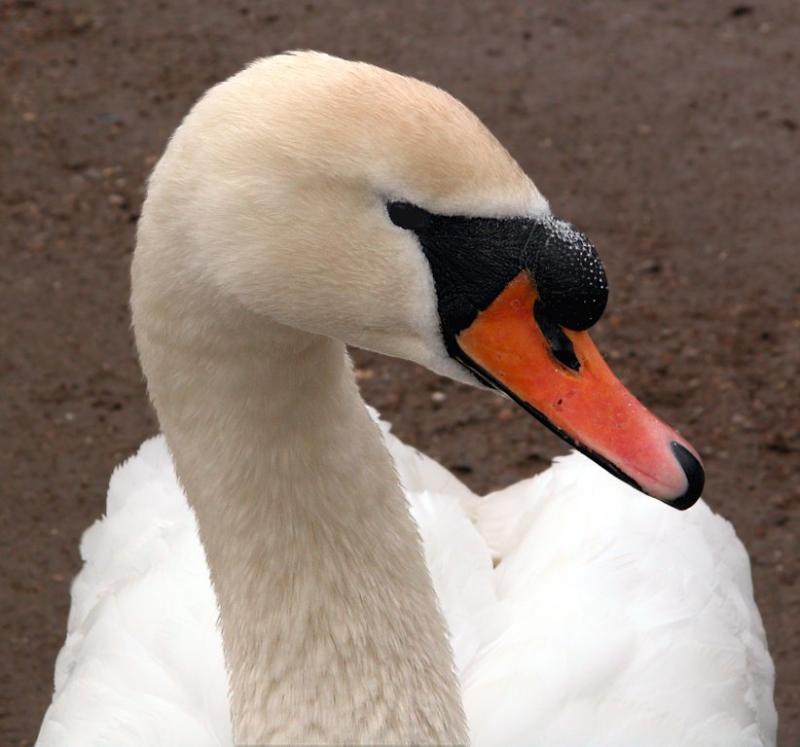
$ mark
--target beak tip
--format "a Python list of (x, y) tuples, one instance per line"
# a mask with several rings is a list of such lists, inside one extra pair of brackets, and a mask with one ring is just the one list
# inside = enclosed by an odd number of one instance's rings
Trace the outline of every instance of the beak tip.
[(694, 505), (701, 496), (705, 481), (705, 473), (701, 462), (688, 449), (678, 442), (672, 441), (671, 448), (687, 479), (687, 488), (683, 494), (674, 499), (666, 501), (673, 508), (683, 511)]

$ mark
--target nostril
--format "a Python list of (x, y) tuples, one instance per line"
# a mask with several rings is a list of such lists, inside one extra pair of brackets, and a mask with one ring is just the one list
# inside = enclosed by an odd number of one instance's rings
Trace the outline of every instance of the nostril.
[(534, 318), (548, 343), (552, 354), (561, 364), (576, 372), (580, 370), (580, 363), (575, 352), (574, 347), (570, 339), (564, 332), (560, 326), (551, 319), (544, 308), (541, 301), (537, 300), (534, 304), (533, 313)]
[(687, 487), (685, 493), (674, 500), (668, 501), (669, 505), (679, 510), (689, 509), (701, 496), (705, 480), (705, 474), (701, 463), (691, 452), (682, 445), (676, 442), (671, 442), (671, 448), (687, 478)]

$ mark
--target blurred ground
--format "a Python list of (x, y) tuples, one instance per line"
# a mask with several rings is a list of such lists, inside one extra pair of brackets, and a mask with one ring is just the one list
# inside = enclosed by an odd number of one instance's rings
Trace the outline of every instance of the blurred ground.
[[(556, 210), (592, 236), (606, 262), (612, 289), (610, 308), (595, 335), (620, 374), (642, 399), (689, 436), (706, 459), (708, 502), (732, 520), (751, 553), (757, 594), (777, 664), (782, 746), (800, 744), (800, 584), (798, 580), (800, 404), (798, 396), (800, 259), (800, 96), (800, 9), (795, 0), (767, 2), (440, 2), (161, 2), (0, 0), (0, 377), (1, 575), (0, 743), (27, 746), (34, 737), (51, 692), (53, 661), (64, 635), (70, 579), (78, 568), (79, 534), (103, 511), (105, 487), (112, 467), (156, 429), (133, 353), (127, 320), (128, 268), (144, 180), (180, 117), (203, 90), (257, 56), (299, 46), (369, 60), (437, 83), (461, 98), (482, 117), (530, 173)], [(497, 399), (437, 378), (413, 366), (358, 353), (361, 381), (368, 399), (394, 422), (396, 432), (454, 470), (475, 489), (487, 490), (541, 470), (563, 446), (530, 419)]]

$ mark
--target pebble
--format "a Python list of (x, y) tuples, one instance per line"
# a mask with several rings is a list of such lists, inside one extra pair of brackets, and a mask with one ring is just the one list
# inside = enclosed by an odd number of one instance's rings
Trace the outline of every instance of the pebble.
[(93, 20), (90, 15), (83, 13), (79, 13), (72, 17), (72, 23), (73, 31), (78, 32), (87, 30), (93, 26)]

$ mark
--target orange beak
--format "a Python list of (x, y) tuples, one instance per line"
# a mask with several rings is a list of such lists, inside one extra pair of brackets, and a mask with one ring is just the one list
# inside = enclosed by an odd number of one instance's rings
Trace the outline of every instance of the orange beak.
[(555, 337), (563, 343), (556, 350), (552, 331), (533, 316), (537, 293), (527, 272), (522, 271), (470, 325), (456, 336), (457, 345), (469, 360), (465, 362), (480, 379), (506, 393), (556, 433), (618, 477), (644, 492), (680, 509), (688, 508), (700, 497), (704, 483), (704, 473), (698, 455), (688, 442), (644, 407), (615, 377), (587, 333), (556, 328)]

